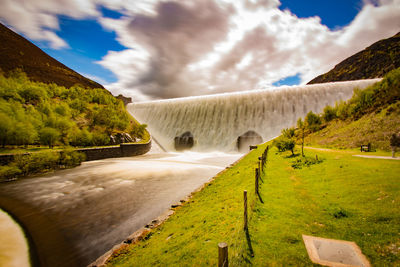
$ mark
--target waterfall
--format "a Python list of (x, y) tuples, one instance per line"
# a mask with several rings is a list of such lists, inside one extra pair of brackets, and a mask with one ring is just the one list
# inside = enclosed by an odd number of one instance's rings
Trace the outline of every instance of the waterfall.
[(194, 151), (235, 151), (238, 137), (249, 131), (253, 131), (259, 134), (265, 142), (279, 135), (282, 129), (296, 125), (298, 118), (303, 117), (310, 111), (317, 113), (321, 112), (326, 105), (334, 105), (336, 101), (351, 99), (354, 88), (362, 89), (380, 80), (378, 79), (363, 80), (285, 87), (269, 89), (247, 91), (171, 99), (134, 103), (128, 105), (128, 111), (141, 123), (146, 123), (151, 134), (165, 148), (170, 151), (174, 151), (174, 138), (188, 131), (193, 134), (195, 141)]

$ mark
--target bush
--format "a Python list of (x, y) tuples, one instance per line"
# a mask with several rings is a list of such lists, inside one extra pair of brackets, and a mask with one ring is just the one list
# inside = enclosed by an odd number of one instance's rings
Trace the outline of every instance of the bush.
[(14, 166), (21, 170), (22, 175), (27, 175), (42, 172), (48, 170), (55, 169), (58, 165), (59, 160), (60, 156), (58, 152), (47, 151), (43, 152), (28, 154), (24, 154), (16, 155), (13, 162), (9, 166)]
[(96, 146), (101, 146), (108, 145), (110, 142), (110, 138), (107, 134), (99, 132), (94, 131), (92, 135), (92, 144)]
[(74, 150), (72, 149), (66, 149), (60, 153), (60, 157), (59, 164), (66, 168), (73, 167), (80, 165), (85, 159), (85, 154)]
[(322, 116), (322, 120), (327, 123), (328, 122), (332, 120), (337, 118), (337, 109), (333, 107), (330, 106), (326, 106), (323, 111)]
[(275, 145), (281, 153), (288, 150), (292, 152), (292, 156), (294, 153), (295, 141), (292, 139), (282, 136), (274, 140), (273, 145)]
[(308, 167), (312, 165), (322, 163), (323, 161), (323, 159), (316, 157), (317, 158), (309, 157), (301, 157), (292, 162), (292, 167), (295, 169), (302, 169), (303, 166)]
[(287, 129), (283, 129), (281, 132), (284, 137), (289, 138), (289, 139), (294, 137), (295, 135), (295, 128), (285, 128)]
[(21, 174), (22, 172), (18, 167), (14, 166), (0, 166), (0, 179), (8, 180), (9, 179), (15, 178)]
[(319, 130), (322, 123), (320, 117), (316, 114), (311, 111), (306, 115), (305, 120), (305, 122), (306, 128), (310, 130), (312, 132), (318, 131)]

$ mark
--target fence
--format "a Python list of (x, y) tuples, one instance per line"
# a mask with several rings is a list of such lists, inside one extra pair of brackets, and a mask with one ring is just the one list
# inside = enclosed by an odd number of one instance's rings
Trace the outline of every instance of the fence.
[[(218, 267), (228, 267), (229, 262), (233, 266), (237, 266), (241, 265), (241, 256), (245, 254), (247, 250), (250, 257), (255, 257), (251, 243), (248, 227), (252, 213), (247, 212), (253, 210), (257, 200), (263, 203), (263, 201), (259, 192), (260, 187), (263, 182), (262, 176), (266, 177), (266, 168), (268, 157), (269, 146), (268, 145), (259, 158), (258, 156), (257, 168), (255, 168), (255, 186), (254, 195), (249, 197), (248, 190), (243, 190), (243, 220), (237, 220), (237, 224), (235, 228), (235, 232), (231, 235), (229, 242), (223, 242), (218, 244)], [(228, 256), (228, 246), (230, 244), (230, 253)], [(239, 225), (243, 223), (243, 228)], [(248, 206), (250, 203), (250, 210)]]

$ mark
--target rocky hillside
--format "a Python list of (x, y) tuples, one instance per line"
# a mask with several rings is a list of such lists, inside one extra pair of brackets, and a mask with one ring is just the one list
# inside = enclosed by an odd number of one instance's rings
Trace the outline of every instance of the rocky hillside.
[(332, 70), (313, 79), (307, 84), (323, 83), (327, 82), (342, 81), (364, 79), (382, 77), (387, 73), (392, 70), (400, 67), (400, 32), (390, 38), (378, 41), (367, 48), (346, 59), (335, 66)]
[(17, 68), (21, 69), (28, 77), (32, 81), (47, 83), (54, 83), (68, 88), (76, 84), (89, 88), (103, 88), (103, 86), (89, 79), (88, 79), (64, 65), (48, 55), (39, 48), (21, 36), (17, 34), (0, 23), (0, 68), (5, 75), (7, 76), (9, 72)]

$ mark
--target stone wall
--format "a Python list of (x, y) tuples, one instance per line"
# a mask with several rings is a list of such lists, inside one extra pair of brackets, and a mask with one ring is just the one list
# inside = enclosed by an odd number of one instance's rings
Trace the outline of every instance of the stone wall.
[[(151, 140), (147, 143), (142, 144), (130, 143), (123, 143), (118, 146), (114, 146), (97, 148), (88, 148), (76, 149), (76, 151), (83, 152), (86, 156), (86, 161), (98, 160), (101, 159), (110, 158), (125, 157), (141, 155), (146, 153), (150, 150), (151, 146)], [(0, 156), (0, 165), (6, 165), (14, 159), (14, 154), (5, 154)]]

